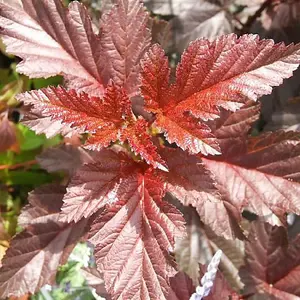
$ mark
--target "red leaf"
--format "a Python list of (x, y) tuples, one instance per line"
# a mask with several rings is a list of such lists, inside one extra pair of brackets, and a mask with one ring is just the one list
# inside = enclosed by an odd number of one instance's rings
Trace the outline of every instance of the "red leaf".
[(176, 45), (181, 54), (189, 44), (192, 41), (200, 37), (204, 37), (212, 40), (219, 36), (233, 32), (232, 20), (229, 13), (228, 15), (226, 6), (221, 5), (222, 2), (211, 2), (204, 0), (196, 0), (192, 1), (186, 1), (184, 7), (181, 3), (178, 14), (173, 21), (173, 26), (176, 31), (175, 38), (176, 36)]
[(6, 113), (2, 118), (0, 114), (0, 152), (3, 152), (10, 149), (12, 147), (17, 143), (16, 132), (16, 130), (14, 124), (8, 120), (7, 115)]
[[(234, 34), (230, 34), (218, 38), (213, 42), (203, 39), (197, 40), (190, 45), (184, 53), (176, 73), (176, 92), (179, 97), (176, 99), (181, 109), (191, 111), (193, 115), (201, 118), (206, 117), (206, 110), (203, 116), (203, 105), (205, 104), (204, 108), (219, 106), (229, 110), (235, 110), (241, 107), (247, 98), (255, 101), (259, 97), (266, 94), (270, 94), (272, 90), (272, 86), (277, 86), (281, 84), (284, 78), (289, 78), (294, 70), (298, 67), (300, 60), (300, 44), (294, 45), (274, 44), (274, 40), (259, 40), (258, 35), (244, 35), (239, 38)], [(197, 63), (202, 64), (200, 69)]]
[[(108, 146), (119, 139), (122, 142), (128, 141), (134, 151), (141, 155), (142, 158), (155, 167), (166, 169), (162, 160), (156, 152), (156, 148), (153, 144), (150, 137), (147, 132), (147, 123), (143, 119), (136, 121), (131, 109), (131, 103), (124, 89), (117, 86), (112, 83), (106, 89), (103, 99), (96, 97), (89, 97), (86, 93), (77, 94), (74, 90), (68, 91), (61, 87), (55, 88), (52, 87), (35, 91), (27, 92), (18, 96), (18, 99), (28, 105), (32, 105), (31, 112), (35, 115), (39, 115), (41, 118), (27, 119), (24, 123), (39, 133), (44, 133), (49, 134), (48, 122), (45, 122), (44, 118), (50, 118), (57, 124), (55, 134), (59, 131), (62, 133), (69, 132), (71, 127), (74, 132), (81, 133), (86, 132), (91, 134), (86, 143), (85, 148), (92, 150), (99, 150)], [(50, 130), (51, 136), (54, 131)]]
[(96, 268), (92, 268), (88, 267), (90, 268), (82, 268), (80, 271), (81, 273), (84, 277), (88, 286), (94, 288), (98, 296), (102, 297), (107, 300), (110, 300), (110, 298), (105, 288), (104, 282), (102, 274), (99, 273)]
[(49, 148), (45, 149), (41, 154), (37, 156), (37, 160), (41, 167), (45, 169), (49, 172), (53, 172), (62, 171), (68, 172), (69, 174), (73, 174), (76, 170), (79, 167), (83, 164), (92, 161), (92, 155), (80, 147), (78, 147), (68, 144), (66, 145), (64, 144), (57, 147)]
[[(132, 117), (130, 109), (130, 102), (125, 92), (112, 83), (107, 89), (103, 99), (96, 97), (89, 97), (86, 93), (77, 94), (74, 90), (68, 91), (61, 87), (56, 88), (50, 87), (35, 91), (27, 92), (18, 96), (18, 100), (23, 102), (27, 105), (32, 105), (31, 112), (41, 115), (39, 132), (47, 133), (47, 127), (44, 127), (43, 117), (51, 117), (51, 120), (60, 122), (61, 126), (60, 130), (63, 134), (65, 124), (72, 127), (75, 132), (89, 132), (95, 135), (92, 139), (95, 148), (100, 148), (109, 145), (110, 142), (117, 139), (118, 131), (125, 121), (130, 121)], [(25, 124), (32, 127), (30, 120)], [(33, 124), (36, 125), (36, 119)]]
[(257, 118), (257, 106), (246, 106), (241, 110), (221, 119), (214, 133), (220, 139), (223, 155), (219, 157), (198, 158), (186, 154), (178, 150), (166, 149), (160, 153), (167, 163), (170, 172), (166, 175), (167, 190), (185, 205), (191, 205), (195, 207), (203, 222), (207, 225), (217, 234), (226, 238), (243, 237), (238, 224), (241, 220), (241, 213), (245, 208), (261, 216), (266, 217), (273, 213), (279, 218), (271, 218), (275, 224), (285, 223), (285, 212), (299, 212), (299, 194), (300, 190), (299, 179), (300, 145), (298, 133), (288, 133), (280, 132), (256, 138), (248, 138), (247, 135), (251, 122)]
[[(30, 127), (37, 134), (41, 134), (45, 133), (45, 135), (49, 138), (53, 137), (61, 133), (64, 137), (71, 138), (79, 134), (68, 124), (62, 124), (60, 120), (52, 120), (51, 116), (45, 116), (41, 113), (39, 109), (34, 109), (34, 106), (30, 105), (24, 105), (23, 109), (25, 113), (22, 119), (22, 123)], [(23, 94), (19, 94), (18, 97), (22, 98)], [(42, 92), (40, 89), (39, 93), (42, 94)], [(37, 102), (37, 104), (41, 104)]]
[(80, 167), (72, 178), (70, 183), (67, 188), (67, 192), (63, 199), (64, 203), (62, 210), (62, 215), (61, 220), (67, 221), (69, 222), (73, 220), (76, 222), (84, 217), (86, 218), (90, 216), (95, 212), (109, 203), (113, 203), (118, 201), (121, 199), (126, 200), (126, 190), (128, 185), (139, 169), (137, 165), (129, 158), (126, 155), (118, 154), (110, 150), (103, 150), (93, 157), (93, 162)]
[(267, 30), (283, 30), (286, 28), (290, 28), (297, 25), (300, 13), (300, 3), (296, 0), (291, 1), (284, 3), (277, 0), (273, 0), (274, 4), (268, 7), (268, 9), (264, 11), (262, 15), (261, 20), (263, 27)]
[(225, 278), (230, 284), (230, 286), (237, 290), (241, 290), (243, 286), (238, 275), (239, 268), (244, 262), (244, 242), (238, 239), (230, 240), (224, 238), (216, 235), (213, 231), (202, 223), (195, 209), (189, 206), (181, 209), (187, 222), (186, 228), (187, 234), (184, 238), (176, 240), (175, 247), (175, 257), (179, 270), (184, 271), (193, 281), (195, 285), (199, 285), (199, 264), (208, 264), (217, 250), (221, 249), (223, 252), (219, 266)]
[(169, 86), (169, 80), (170, 70), (168, 66), (168, 60), (163, 51), (158, 45), (154, 45), (147, 53), (145, 57), (142, 61), (142, 83), (141, 90), (145, 100), (145, 109), (156, 114), (156, 121), (154, 124), (161, 132), (165, 132), (165, 136), (169, 143), (173, 143), (174, 142), (183, 149), (192, 153), (217, 154), (219, 148), (214, 137), (210, 133), (209, 127), (204, 124), (200, 124), (198, 120), (187, 114), (183, 115), (184, 111), (173, 109), (176, 105), (176, 96), (171, 93)]
[[(231, 139), (231, 147), (239, 150), (226, 154), (226, 148), (224, 148), (225, 155), (216, 160), (204, 158), (202, 160), (205, 166), (213, 175), (215, 181), (224, 201), (231, 205), (233, 213), (235, 210), (235, 219), (239, 220), (241, 211), (246, 208), (260, 216), (266, 217), (275, 214), (278, 218), (268, 219), (275, 224), (285, 224), (285, 212), (290, 212), (299, 213), (299, 198), (300, 186), (297, 181), (299, 180), (300, 146), (299, 138), (297, 133), (290, 133), (279, 132), (271, 134), (265, 134), (260, 137), (246, 138), (246, 134), (239, 139)], [(256, 114), (255, 109), (253, 111), (254, 117)], [(242, 119), (238, 118), (236, 124)], [(216, 131), (222, 130), (222, 127)], [(233, 130), (229, 129), (228, 133)], [(232, 122), (231, 129), (234, 124)]]
[(220, 118), (211, 122), (213, 127), (215, 127), (213, 134), (218, 138), (218, 142), (220, 146), (222, 154), (222, 157), (233, 157), (234, 155), (238, 155), (245, 152), (247, 148), (247, 138), (253, 123), (259, 118), (260, 110), (260, 103), (256, 104), (251, 101), (246, 104), (239, 110), (234, 113), (227, 111), (222, 110)]
[(191, 295), (195, 292), (195, 286), (193, 285), (193, 281), (183, 272), (178, 272), (174, 277), (170, 278), (170, 283), (171, 287), (167, 300), (190, 300)]
[(265, 173), (257, 169), (247, 169), (241, 166), (226, 162), (215, 161), (207, 159), (203, 159), (206, 168), (212, 172), (218, 185), (219, 190), (221, 190), (225, 196), (225, 198), (238, 212), (243, 210), (245, 208), (261, 216), (269, 216), (273, 214), (278, 216), (277, 224), (284, 223), (284, 217), (286, 212), (292, 212), (299, 213), (299, 198), (300, 186), (299, 184), (277, 176)]
[(156, 14), (169, 17), (172, 16), (170, 23), (171, 24), (174, 37), (173, 39), (176, 44), (176, 51), (182, 53), (190, 42), (200, 37), (204, 37), (211, 40), (223, 34), (227, 34), (233, 31), (232, 21), (229, 14), (225, 11), (228, 9), (226, 2), (230, 3), (233, 1), (218, 1), (196, 0), (191, 0), (182, 2), (181, 0), (173, 0), (170, 2), (167, 0), (144, 0), (146, 7)]
[[(162, 19), (156, 18), (155, 17), (151, 19), (152, 27), (152, 33), (151, 31), (152, 39), (152, 44), (156, 43), (161, 44), (162, 48), (167, 49), (170, 45), (169, 46), (172, 36), (171, 27), (170, 23)], [(146, 5), (148, 4), (144, 2)], [(153, 11), (152, 8), (151, 11)]]
[(54, 184), (50, 185), (47, 185), (40, 187), (29, 194), (28, 197), (29, 205), (25, 206), (20, 215), (18, 219), (18, 224), (23, 227), (29, 226), (31, 224), (47, 223), (47, 221), (53, 222), (53, 220), (58, 223), (58, 212), (60, 212), (61, 207), (63, 203), (62, 198), (66, 191), (65, 187)]
[(234, 161), (240, 165), (241, 163), (247, 168), (256, 168), (262, 172), (282, 177), (288, 180), (298, 182), (300, 181), (299, 173), (300, 153), (300, 137), (299, 132), (285, 132), (281, 130), (273, 133), (271, 132), (263, 134), (257, 137), (248, 138), (248, 152), (244, 155), (240, 157), (236, 157)]
[(132, 178), (123, 194), (125, 201), (121, 201), (113, 206), (108, 207), (106, 211), (95, 220), (90, 233), (90, 240), (95, 246), (95, 257), (99, 272), (103, 272), (107, 290), (111, 293), (113, 299), (166, 299), (169, 290), (168, 277), (174, 274), (173, 264), (167, 252), (174, 250), (174, 237), (182, 233), (184, 220), (176, 208), (161, 200), (164, 194), (163, 184), (155, 174), (148, 172), (144, 174), (138, 173)]
[[(209, 128), (202, 123), (197, 125), (194, 121), (192, 133), (186, 127), (186, 112), (205, 121), (219, 116), (218, 106), (233, 111), (238, 109), (249, 99), (254, 100), (263, 95), (271, 93), (272, 87), (280, 85), (284, 78), (289, 78), (300, 63), (300, 45), (292, 45), (276, 44), (271, 40), (261, 40), (255, 35), (245, 35), (239, 38), (234, 35), (226, 35), (216, 39), (213, 43), (205, 39), (200, 39), (191, 43), (182, 56), (181, 61), (177, 68), (176, 75), (176, 82), (169, 86), (169, 73), (168, 62), (163, 51), (158, 45), (154, 45), (146, 55), (142, 62), (142, 83), (141, 90), (144, 97), (146, 110), (155, 114), (157, 118), (157, 125), (160, 131), (165, 133), (168, 142), (176, 142), (178, 146), (194, 154), (201, 152), (205, 155), (219, 153), (217, 142), (213, 135), (209, 133)], [(184, 122), (184, 127), (180, 124)]]
[(11, 242), (11, 246), (7, 251), (5, 257), (2, 261), (2, 266), (0, 270), (0, 297), (4, 298), (11, 295), (20, 296), (26, 293), (34, 293), (46, 284), (53, 284), (55, 280), (55, 276), (58, 266), (66, 262), (67, 255), (87, 231), (88, 227), (88, 220), (83, 220), (76, 224), (66, 224), (58, 222), (58, 218), (61, 201), (63, 194), (59, 188), (56, 194), (52, 186), (39, 188), (31, 194), (30, 199), (31, 206), (27, 207), (22, 215), (22, 224), (27, 226), (25, 230), (14, 237)]
[(205, 123), (200, 123), (197, 119), (192, 116), (187, 114), (183, 115), (174, 113), (169, 116), (158, 115), (156, 120), (154, 124), (159, 130), (161, 132), (166, 132), (165, 135), (166, 138), (169, 143), (174, 143), (174, 142), (184, 150), (188, 150), (191, 154), (200, 152), (205, 155), (212, 154), (219, 154), (219, 146), (214, 136), (210, 133), (211, 131), (209, 127)]
[(246, 249), (245, 267), (241, 268), (240, 273), (243, 281), (246, 285), (245, 293), (254, 293), (252, 292), (263, 293), (267, 297), (273, 299), (285, 299), (290, 300), (300, 298), (300, 291), (298, 281), (300, 270), (299, 266), (300, 262), (299, 256), (300, 246), (300, 237), (299, 235), (294, 239), (289, 242), (284, 228), (275, 226), (273, 228), (270, 224), (259, 221), (255, 221), (251, 227), (250, 234), (246, 243)]
[(31, 77), (48, 77), (56, 75), (64, 75), (69, 82), (71, 88), (76, 88), (77, 91), (84, 91), (90, 94), (97, 95), (103, 93), (103, 85), (101, 59), (101, 54), (99, 40), (92, 30), (92, 25), (90, 19), (84, 6), (75, 1), (70, 4), (68, 9), (63, 6), (60, 0), (22, 0), (22, 5), (9, 1), (0, 4), (0, 17), (1, 35), (3, 40), (7, 47), (7, 51), (24, 59), (17, 67), (18, 72), (23, 73)]
[[(183, 272), (178, 272), (174, 278), (170, 278), (171, 288), (169, 295), (167, 299), (170, 300), (188, 300), (192, 297), (190, 296), (195, 293), (196, 288), (193, 284), (192, 280)], [(205, 297), (205, 299), (210, 300), (221, 300), (229, 299), (236, 300), (240, 299), (237, 293), (234, 292), (230, 287), (220, 271), (217, 271), (216, 277), (214, 281), (213, 286), (208, 296)], [(201, 279), (206, 271), (206, 266), (200, 264), (200, 272), (198, 276), (199, 284)]]
[[(203, 222), (210, 227), (217, 234), (228, 238), (236, 236), (242, 237), (241, 233), (237, 226), (236, 221), (232, 214), (232, 208), (230, 204), (222, 198), (220, 193), (215, 185), (212, 174), (206, 170), (201, 160), (195, 156), (191, 156), (179, 149), (171, 149), (165, 148), (161, 153), (162, 156), (166, 161), (169, 168), (169, 172), (165, 174), (167, 190), (182, 203), (185, 205), (191, 205), (195, 207)], [(237, 219), (239, 220), (239, 215), (237, 215)]]
[(139, 154), (148, 164), (152, 164), (156, 168), (158, 168), (164, 171), (167, 171), (167, 167), (165, 163), (157, 152), (157, 149), (152, 142), (151, 137), (147, 132), (148, 123), (143, 119), (139, 118), (133, 126), (128, 128), (123, 131), (120, 140), (123, 142), (127, 139), (131, 149), (137, 154)]
[(120, 0), (116, 6), (110, 11), (103, 16), (101, 24), (101, 45), (103, 50), (103, 54), (106, 59), (104, 62), (103, 66), (110, 79), (111, 79), (118, 84), (124, 86), (129, 95), (134, 97), (138, 92), (138, 87), (139, 62), (144, 53), (149, 46), (151, 41), (151, 31), (147, 28), (147, 24), (149, 21), (149, 17), (140, 0)]

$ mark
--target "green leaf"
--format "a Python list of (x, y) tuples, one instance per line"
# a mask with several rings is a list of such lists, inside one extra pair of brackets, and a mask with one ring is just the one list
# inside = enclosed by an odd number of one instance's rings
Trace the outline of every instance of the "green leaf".
[(8, 207), (11, 202), (11, 195), (6, 191), (0, 190), (0, 205), (3, 206)]
[(62, 77), (60, 76), (56, 76), (45, 79), (43, 78), (34, 79), (32, 80), (34, 89), (40, 89), (44, 87), (52, 86), (56, 86), (62, 83)]
[(0, 180), (2, 176), (2, 178), (6, 184), (11, 185), (27, 185), (38, 186), (46, 183), (50, 183), (55, 178), (53, 175), (41, 172), (14, 170), (13, 170), (3, 175), (4, 174), (0, 172)]
[(46, 138), (44, 134), (40, 135), (36, 135), (34, 131), (31, 130), (27, 127), (21, 124), (18, 124), (17, 127), (19, 131), (20, 135), (19, 137), (20, 139), (20, 148), (22, 151), (26, 151), (35, 149), (40, 147), (45, 143), (46, 139)]
[(82, 264), (79, 262), (74, 261), (70, 261), (62, 267), (61, 266), (57, 275), (57, 282), (59, 285), (59, 289), (53, 289), (52, 294), (53, 299), (72, 300), (76, 298), (81, 299), (94, 299), (89, 287), (86, 284), (85, 279), (82, 275), (80, 271)]
[(33, 149), (35, 150), (27, 151), (23, 151), (19, 153), (14, 153), (14, 155), (10, 161), (9, 165), (13, 165), (25, 162), (34, 160), (37, 154), (38, 155), (40, 153), (39, 149)]
[(49, 139), (46, 138), (46, 140), (44, 144), (44, 147), (52, 147), (57, 145), (61, 143), (62, 141), (62, 136), (58, 135), (55, 136)]
[(10, 193), (6, 191), (0, 190), (0, 207), (2, 223), (4, 226), (5, 231), (11, 236), (12, 236), (16, 233), (17, 225), (17, 218), (20, 212), (21, 208), (21, 203), (19, 198), (13, 199), (13, 198)]
[(0, 68), (0, 88), (2, 89), (3, 86), (9, 82), (8, 79), (10, 71), (9, 69)]
[(18, 133), (19, 135), (20, 145), (20, 149), (23, 151), (27, 151), (39, 148), (43, 146), (45, 147), (49, 147), (57, 145), (61, 142), (62, 138), (60, 136), (56, 136), (48, 140), (44, 134), (38, 135), (27, 127), (21, 124), (17, 124)]
[(0, 165), (7, 165), (11, 164), (11, 161), (12, 163), (14, 157), (14, 153), (11, 151), (8, 151), (4, 152), (0, 152)]
[(78, 287), (83, 285), (85, 281), (83, 276), (80, 274), (80, 270), (82, 266), (81, 264), (75, 261), (71, 261), (64, 265), (65, 266), (60, 267), (59, 272), (57, 276), (57, 283), (62, 284), (71, 283), (72, 286), (74, 286)]

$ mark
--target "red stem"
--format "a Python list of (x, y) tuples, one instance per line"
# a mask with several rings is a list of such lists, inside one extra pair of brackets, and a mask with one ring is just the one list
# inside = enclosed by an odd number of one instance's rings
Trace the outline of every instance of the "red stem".
[(20, 168), (25, 167), (27, 167), (35, 164), (38, 162), (35, 160), (31, 160), (29, 161), (25, 161), (27, 162), (20, 163), (13, 165), (0, 165), (0, 170), (10, 169), (11, 170)]
[(240, 32), (242, 33), (240, 34), (244, 34), (249, 32), (249, 30), (255, 21), (261, 16), (262, 12), (266, 9), (272, 4), (273, 0), (266, 0), (266, 1), (262, 3), (261, 7), (256, 11), (254, 15), (250, 16), (246, 22), (243, 26)]

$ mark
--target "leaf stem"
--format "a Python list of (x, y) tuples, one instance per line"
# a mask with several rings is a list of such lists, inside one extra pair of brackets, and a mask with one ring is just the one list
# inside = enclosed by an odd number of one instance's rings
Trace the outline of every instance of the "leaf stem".
[(243, 26), (240, 31), (241, 34), (245, 34), (245, 33), (249, 32), (249, 30), (255, 21), (261, 16), (262, 12), (266, 9), (271, 5), (273, 1), (271, 0), (265, 0), (267, 1), (263, 2), (259, 9), (256, 11), (254, 15), (250, 16)]
[(0, 165), (0, 170), (7, 170), (5, 169), (11, 170), (20, 168), (25, 167), (27, 167), (35, 164), (38, 162), (35, 160), (30, 160), (25, 162), (12, 165)]

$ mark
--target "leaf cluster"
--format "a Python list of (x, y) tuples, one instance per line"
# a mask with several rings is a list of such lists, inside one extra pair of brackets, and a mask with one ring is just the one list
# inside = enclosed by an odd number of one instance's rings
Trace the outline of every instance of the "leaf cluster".
[[(63, 85), (36, 86), (30, 91), (23, 87), (26, 77), (7, 83), (0, 120), (1, 150), (12, 150), (16, 142), (23, 156), (26, 150), (39, 149), (34, 154), (40, 166), (50, 173), (64, 172), (65, 177), (35, 188), (28, 196), (29, 204), (22, 209), (17, 223), (24, 229), (12, 238), (0, 269), (0, 297), (7, 297), (34, 293), (47, 284), (53, 284), (60, 265), (65, 263), (78, 242), (87, 241), (92, 244), (98, 273), (94, 277), (103, 279), (106, 290), (112, 299), (189, 299), (205, 270), (195, 252), (202, 255), (201, 247), (207, 251), (205, 261), (219, 248), (225, 251), (223, 275), (219, 273), (209, 299), (236, 299), (257, 293), (267, 294), (276, 299), (295, 299), (300, 295), (295, 280), (299, 263), (296, 256), (299, 238), (287, 239), (287, 213), (300, 214), (299, 195), (300, 141), (298, 132), (281, 130), (252, 136), (250, 132), (260, 113), (259, 97), (269, 94), (295, 71), (300, 63), (300, 44), (275, 43), (272, 39), (260, 39), (256, 34), (226, 34), (212, 40), (201, 38), (191, 42), (183, 52), (177, 66), (173, 68), (156, 32), (158, 26), (139, 0), (120, 0), (100, 17), (99, 31), (95, 27), (85, 6), (75, 0), (66, 6), (59, 0), (1, 0), (0, 5), (0, 33), (7, 52), (20, 58), (16, 71), (31, 78), (50, 78), (58, 75), (63, 77)], [(18, 181), (15, 172), (5, 172), (18, 164), (19, 154), (8, 151), (11, 156), (4, 169), (5, 186), (31, 184), (29, 172)], [(9, 109), (22, 103), (23, 123), (37, 134), (9, 119)], [(249, 236), (238, 256), (232, 257), (225, 247), (237, 248), (235, 241), (243, 240)], [(45, 136), (55, 141), (57, 134), (63, 136), (65, 143), (53, 142), (57, 147), (47, 149)], [(18, 125), (30, 137), (19, 143), (15, 129)], [(245, 211), (259, 217), (247, 227), (243, 215)], [(48, 183), (48, 172), (45, 180), (40, 176), (40, 183)], [(179, 272), (183, 268), (191, 278)], [(199, 245), (199, 240), (206, 241), (206, 246)]]

